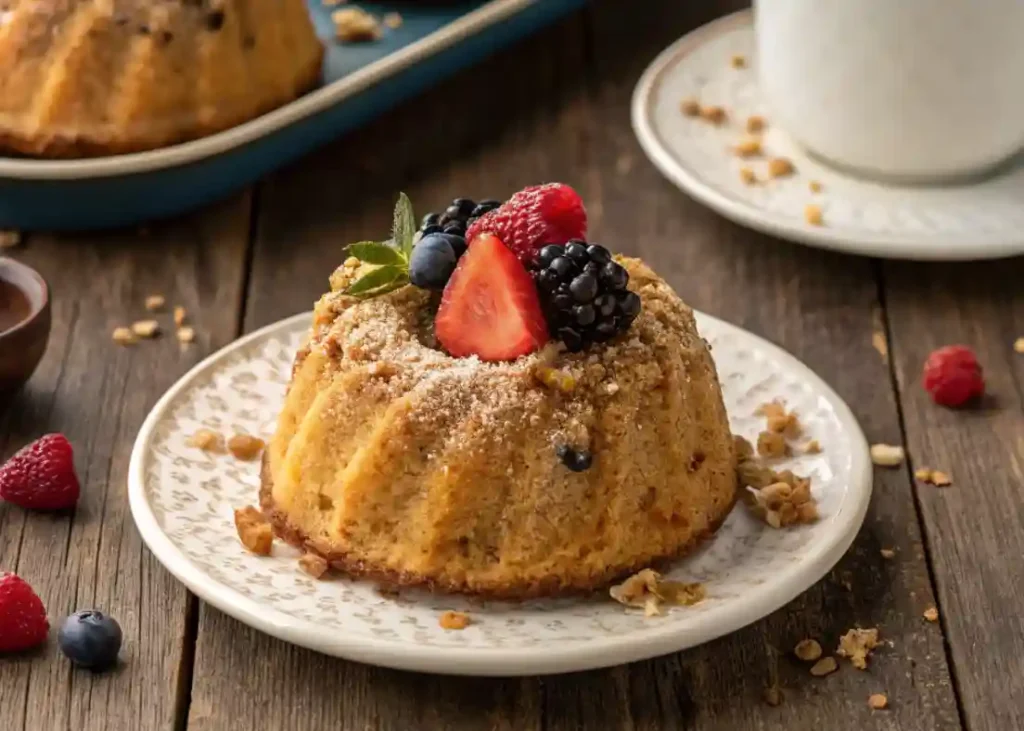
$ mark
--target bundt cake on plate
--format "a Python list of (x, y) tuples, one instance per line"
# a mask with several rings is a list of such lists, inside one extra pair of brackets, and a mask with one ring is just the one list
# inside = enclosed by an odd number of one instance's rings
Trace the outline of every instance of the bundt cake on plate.
[(323, 52), (303, 0), (10, 0), (0, 8), (0, 150), (24, 155), (67, 158), (108, 155), (147, 150), (202, 137), (240, 124), (286, 103), (318, 83)]
[(405, 197), (400, 200), (392, 242), (353, 245), (350, 258), (331, 276), (331, 290), (318, 301), (308, 340), (297, 355), (285, 403), (262, 466), (261, 506), (280, 538), (323, 557), (339, 571), (385, 582), (494, 597), (517, 598), (596, 589), (662, 559), (679, 556), (713, 534), (733, 506), (736, 495), (736, 457), (714, 363), (688, 308), (659, 276), (638, 259), (612, 256), (606, 248), (585, 242), (585, 211), (571, 187), (555, 184), (525, 189), (503, 204), (457, 199), (443, 215), (428, 215), (416, 237)]

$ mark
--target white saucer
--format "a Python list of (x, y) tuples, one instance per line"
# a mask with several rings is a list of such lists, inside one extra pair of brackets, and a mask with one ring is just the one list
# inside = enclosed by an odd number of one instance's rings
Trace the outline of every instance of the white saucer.
[[(988, 179), (942, 186), (920, 187), (864, 181), (830, 167), (808, 156), (780, 130), (771, 126), (771, 114), (758, 89), (756, 48), (751, 11), (741, 11), (710, 23), (685, 36), (661, 53), (644, 73), (635, 89), (632, 107), (633, 126), (643, 150), (668, 179), (692, 196), (733, 221), (786, 239), (843, 252), (889, 258), (925, 260), (965, 260), (1003, 257), (1024, 253), (1024, 159), (1018, 159)], [(755, 114), (764, 116), (769, 125), (762, 139), (768, 154), (790, 158), (797, 170), (796, 175), (751, 186), (740, 181), (739, 169), (747, 165), (764, 178), (765, 159), (742, 160), (729, 151), (745, 133), (745, 119)], [(681, 114), (680, 102), (689, 97), (727, 109), (730, 120), (720, 127)], [(824, 226), (813, 226), (804, 221), (804, 208), (809, 203), (819, 204), (824, 216)], [(730, 60), (738, 54), (746, 60), (745, 68), (734, 68)], [(820, 182), (823, 190), (816, 195), (808, 189), (811, 180)]]
[[(199, 428), (263, 435), (272, 433), (294, 357), (312, 316), (299, 315), (258, 331), (205, 360), (183, 378), (159, 401), (143, 425), (132, 453), (129, 482), (130, 505), (140, 534), (161, 563), (201, 598), (243, 622), (278, 638), (332, 655), (394, 668), (467, 675), (533, 675), (609, 666), (678, 651), (732, 632), (778, 609), (821, 579), (848, 549), (862, 523), (871, 494), (871, 470), (866, 441), (849, 409), (822, 380), (786, 352), (733, 326), (701, 314), (698, 326), (713, 348), (734, 431), (753, 438), (764, 422), (753, 414), (759, 404), (779, 397), (797, 412), (808, 433), (825, 447), (821, 454), (800, 456), (786, 466), (810, 477), (823, 519), (811, 525), (777, 531), (752, 518), (742, 506), (737, 507), (711, 542), (668, 572), (673, 578), (703, 582), (709, 597), (693, 607), (672, 607), (664, 616), (647, 618), (606, 598), (533, 601), (519, 604), (481, 602), (406, 590), (397, 599), (380, 595), (372, 584), (338, 578), (318, 582), (297, 570), (297, 551), (276, 543), (272, 557), (256, 557), (241, 547), (233, 523), (233, 509), (257, 502), (259, 464), (206, 454), (186, 444)], [(446, 631), (437, 624), (442, 610), (466, 610), (475, 622), (462, 631)]]

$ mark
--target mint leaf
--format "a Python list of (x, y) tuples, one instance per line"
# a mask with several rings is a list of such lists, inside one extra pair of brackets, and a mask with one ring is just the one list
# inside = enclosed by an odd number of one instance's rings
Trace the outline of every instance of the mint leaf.
[(416, 230), (415, 216), (411, 202), (408, 196), (403, 191), (399, 196), (394, 211), (394, 219), (392, 237), (397, 248), (404, 253), (406, 257), (410, 257), (413, 246), (413, 240)]
[(407, 266), (407, 261), (400, 251), (386, 243), (366, 241), (350, 245), (347, 249), (350, 256), (354, 256), (364, 263), (384, 265)]
[(386, 265), (372, 271), (351, 284), (345, 291), (346, 295), (362, 297), (376, 296), (403, 286), (408, 282), (407, 270), (398, 266)]

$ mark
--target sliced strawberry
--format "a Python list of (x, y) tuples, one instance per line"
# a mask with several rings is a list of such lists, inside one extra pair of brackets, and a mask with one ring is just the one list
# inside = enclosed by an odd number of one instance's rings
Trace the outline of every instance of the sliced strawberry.
[(445, 288), (435, 323), (435, 332), (440, 342), (452, 356), (461, 357), (475, 355), (486, 361), (501, 361), (512, 360), (537, 350), (550, 339), (533, 279), (515, 255), (494, 235), (484, 234), (476, 238), (463, 256)]

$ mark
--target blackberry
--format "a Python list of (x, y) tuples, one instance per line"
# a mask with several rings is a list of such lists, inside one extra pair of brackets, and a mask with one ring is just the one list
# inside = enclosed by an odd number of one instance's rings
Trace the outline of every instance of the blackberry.
[(534, 275), (549, 328), (556, 338), (562, 341), (570, 352), (578, 352), (595, 342), (605, 342), (626, 331), (639, 314), (642, 304), (639, 295), (628, 290), (629, 273), (613, 259), (607, 248), (580, 240), (573, 240), (564, 245), (547, 245), (540, 249)]
[(556, 454), (562, 463), (570, 470), (574, 472), (581, 472), (585, 471), (591, 467), (593, 462), (593, 456), (589, 451), (583, 450), (577, 450), (565, 445), (559, 445), (556, 449)]
[(458, 257), (465, 251), (469, 242), (465, 242), (465, 234), (471, 224), (480, 216), (500, 206), (502, 202), (491, 199), (476, 202), (468, 198), (456, 198), (451, 203), (442, 213), (432, 212), (423, 217), (419, 230), (420, 238), (433, 234), (443, 233), (461, 240), (453, 243), (453, 247)]

